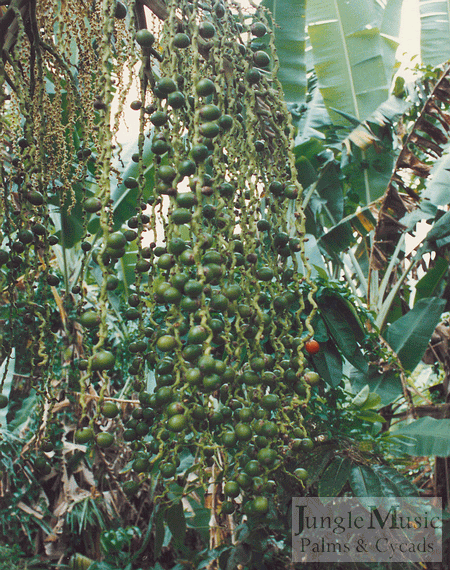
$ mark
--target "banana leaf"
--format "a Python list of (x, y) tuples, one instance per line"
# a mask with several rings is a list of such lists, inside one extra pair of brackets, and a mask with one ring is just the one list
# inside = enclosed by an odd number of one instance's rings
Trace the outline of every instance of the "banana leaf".
[(396, 60), (396, 53), (399, 43), (399, 37), (403, 0), (387, 0), (384, 10), (378, 1), (374, 0), (375, 10), (379, 9), (379, 14), (381, 18), (381, 22), (379, 25), (386, 74), (388, 78), (392, 76)]
[(446, 206), (449, 202), (450, 167), (450, 143), (448, 143), (442, 147), (443, 155), (437, 159), (431, 169), (429, 178), (428, 178), (425, 190), (422, 193), (422, 199), (430, 202), (436, 206)]
[(370, 0), (356, 0), (349, 2), (342, 0), (312, 0), (308, 2), (307, 13), (308, 31), (313, 51), (314, 66), (319, 82), (319, 86), (326, 106), (334, 123), (344, 125), (349, 124), (343, 117), (330, 109), (335, 109), (353, 116), (360, 121), (364, 120), (388, 97), (391, 72), (387, 73), (385, 63), (387, 44), (380, 31), (380, 15), (374, 8), (374, 3)]
[(307, 80), (305, 50), (306, 39), (305, 22), (306, 0), (264, 0), (262, 5), (269, 9), (274, 23), (275, 45), (280, 64), (278, 76), (282, 86), (286, 102), (293, 104), (304, 103), (306, 96)]
[[(10, 355), (4, 359), (0, 367), (0, 378), (3, 382), (2, 390), (0, 393), (9, 398), (13, 380), (15, 367), (15, 349), (13, 348)], [(7, 416), (9, 409), (9, 404), (4, 408), (0, 409), (0, 428), (2, 427), (6, 430), (7, 420)]]
[(392, 434), (403, 436), (400, 445), (403, 450), (410, 455), (421, 456), (435, 456), (446, 457), (450, 456), (450, 440), (449, 435), (450, 423), (450, 419), (436, 419), (429, 416), (425, 416), (401, 427)]
[(312, 139), (325, 139), (325, 135), (321, 131), (333, 124), (332, 123), (324, 103), (322, 95), (319, 89), (315, 88), (312, 92), (311, 100), (305, 105), (301, 106), (287, 105), (293, 117), (293, 121), (297, 129), (295, 142), (296, 146), (306, 143)]
[(391, 347), (397, 354), (404, 368), (407, 370), (413, 371), (421, 359), (427, 347), (433, 332), (441, 317), (441, 314), (445, 307), (446, 301), (435, 297), (429, 297), (420, 300), (415, 304), (414, 308), (389, 326), (385, 334), (385, 338)]
[(449, 41), (450, 33), (450, 3), (446, 0), (436, 0), (431, 2), (428, 0), (420, 0), (419, 8), (420, 12), (421, 55), (422, 63), (426, 65), (436, 66), (442, 64), (450, 58), (450, 45)]

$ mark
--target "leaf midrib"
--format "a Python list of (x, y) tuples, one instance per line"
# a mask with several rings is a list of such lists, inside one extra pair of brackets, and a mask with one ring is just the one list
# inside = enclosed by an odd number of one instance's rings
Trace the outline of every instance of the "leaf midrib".
[(336, 12), (338, 16), (337, 20), (342, 39), (343, 46), (346, 64), (349, 71), (350, 79), (350, 89), (354, 105), (355, 111), (356, 111), (355, 115), (360, 121), (360, 114), (357, 101), (356, 94), (354, 87), (352, 69), (349, 56), (348, 48), (344, 31), (340, 12), (338, 2), (337, 0), (333, 0)]

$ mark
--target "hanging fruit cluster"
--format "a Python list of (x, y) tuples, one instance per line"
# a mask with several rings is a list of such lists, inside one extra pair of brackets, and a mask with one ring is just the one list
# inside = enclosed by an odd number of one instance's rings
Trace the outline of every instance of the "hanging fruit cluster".
[[(300, 192), (291, 146), (291, 125), (276, 76), (276, 61), (273, 42), (264, 13), (259, 10), (249, 23), (239, 10), (221, 2), (199, 3), (169, 2), (169, 13), (157, 46), (163, 58), (149, 90), (142, 89), (141, 126), (152, 125), (152, 151), (155, 157), (155, 186), (148, 201), (152, 212), (136, 214), (127, 224), (139, 232), (150, 223), (154, 243), (140, 250), (135, 290), (128, 298), (127, 318), (139, 320), (137, 335), (128, 348), (137, 354), (129, 372), (135, 375), (141, 404), (123, 434), (126, 441), (139, 442), (146, 435), (146, 445), (136, 445), (136, 471), (145, 471), (157, 461), (163, 478), (175, 477), (180, 452), (188, 445), (202, 466), (218, 460), (226, 498), (221, 511), (228, 514), (235, 509), (234, 499), (243, 492), (256, 512), (267, 512), (273, 472), (283, 467), (283, 457), (293, 449), (311, 447), (301, 414), (318, 374), (305, 370), (305, 344), (311, 337), (314, 306), (304, 251), (304, 216), (297, 199)], [(151, 393), (145, 391), (143, 364), (155, 366), (157, 388)], [(144, 50), (153, 45), (152, 38), (144, 29), (135, 38)], [(142, 180), (125, 179), (125, 186), (140, 185)], [(301, 479), (306, 475), (299, 464), (296, 474)], [(135, 158), (140, 162), (144, 144)], [(120, 239), (117, 233), (108, 238)]]
[[(21, 369), (40, 397), (42, 424), (36, 442), (41, 443), (52, 420), (52, 412), (61, 384), (61, 355), (70, 343), (71, 332), (68, 316), (73, 304), (69, 283), (79, 277), (81, 283), (88, 267), (88, 243), (82, 243), (84, 257), (74, 267), (69, 265), (70, 250), (75, 244), (73, 225), (66, 225), (71, 216), (86, 231), (88, 219), (81, 211), (80, 202), (100, 204), (103, 233), (107, 232), (112, 212), (110, 200), (110, 181), (113, 139), (118, 129), (124, 102), (131, 80), (126, 81), (125, 70), (136, 64), (134, 34), (125, 18), (128, 9), (116, 1), (85, 4), (70, 0), (62, 8), (58, 0), (48, 0), (41, 2), (9, 6), (3, 15), (1, 37), (4, 62), (0, 67), (0, 99), (2, 135), (0, 234), (0, 276), (2, 312), (1, 347), (4, 374), (0, 381), (1, 390), (16, 353)], [(101, 353), (92, 358), (91, 371), (104, 367), (108, 357)], [(118, 112), (112, 116), (111, 105), (115, 93), (118, 101)], [(102, 318), (106, 315), (106, 299), (103, 293), (100, 299)], [(103, 345), (106, 332), (104, 328), (98, 344)], [(74, 345), (82, 354), (83, 348), (78, 340)]]
[[(311, 448), (304, 417), (311, 390), (320, 377), (307, 367), (309, 355), (318, 351), (311, 324), (315, 311), (314, 292), (304, 248), (305, 222), (292, 147), (292, 128), (277, 77), (277, 62), (273, 39), (264, 9), (255, 7), (251, 16), (244, 14), (238, 4), (221, 0), (168, 0), (167, 17), (157, 38), (141, 24), (137, 14), (119, 2), (105, 1), (96, 21), (102, 22), (102, 44), (93, 51), (84, 35), (85, 58), (97, 61), (100, 78), (88, 98), (93, 106), (70, 115), (72, 124), (85, 119), (86, 138), (95, 145), (95, 161), (89, 166), (90, 149), (84, 145), (77, 150), (78, 166), (55, 172), (48, 165), (56, 140), (46, 145), (42, 116), (36, 122), (14, 146), (16, 172), (4, 189), (4, 226), (8, 247), (1, 252), (9, 298), (13, 300), (19, 276), (24, 275), (26, 319), (39, 321), (34, 365), (44, 399), (48, 397), (53, 358), (49, 337), (50, 308), (35, 306), (36, 291), (59, 284), (49, 270), (51, 251), (57, 240), (51, 210), (54, 195), (64, 207), (72, 189), (85, 178), (96, 193), (83, 189), (68, 207), (82, 206), (84, 262), (70, 289), (87, 339), (92, 328), (94, 342), (86, 343), (79, 358), (81, 418), (75, 441), (85, 444), (94, 439), (99, 447), (110, 447), (114, 439), (111, 433), (97, 430), (98, 417), (116, 418), (120, 409), (105, 397), (117, 361), (111, 342), (111, 297), (118, 284), (117, 265), (130, 247), (137, 247), (134, 284), (127, 293), (121, 316), (128, 323), (131, 364), (125, 375), (131, 375), (140, 403), (124, 427), (123, 438), (134, 451), (133, 471), (144, 474), (157, 464), (163, 479), (176, 477), (181, 452), (188, 448), (196, 459), (197, 477), (207, 483), (204, 465), (217, 465), (225, 497), (221, 512), (229, 515), (237, 506), (236, 498), (241, 495), (244, 512), (267, 513), (274, 475), (286, 468), (287, 457), (299, 482), (306, 477), (298, 451)], [(115, 227), (111, 188), (113, 152), (111, 122), (112, 84), (111, 61), (117, 69), (133, 63), (137, 53), (141, 57), (140, 98), (132, 103), (141, 120), (135, 160), (139, 175), (123, 179), (123, 188), (135, 192), (137, 208), (125, 227)], [(86, 310), (83, 281), (92, 261), (101, 273), (98, 305)], [(94, 381), (101, 385), (97, 416), (88, 421), (86, 391)], [(157, 386), (149, 392), (147, 381), (153, 369)], [(50, 103), (58, 106), (63, 98), (58, 92)], [(146, 148), (150, 143), (153, 165), (148, 164)], [(140, 27), (131, 39), (125, 27)], [(149, 184), (147, 173), (153, 168), (154, 184)], [(114, 83), (125, 93), (121, 76)], [(125, 489), (133, 491), (137, 484), (132, 480)], [(49, 50), (52, 63), (62, 62)], [(11, 315), (21, 309), (11, 302)]]

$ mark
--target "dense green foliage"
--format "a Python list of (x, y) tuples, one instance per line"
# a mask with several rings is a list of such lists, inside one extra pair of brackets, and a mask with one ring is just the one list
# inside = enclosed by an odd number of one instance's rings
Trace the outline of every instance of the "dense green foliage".
[[(448, 420), (424, 417), (405, 427), (390, 429), (394, 413), (405, 419), (425, 402), (439, 402), (439, 362), (434, 362), (435, 391), (422, 395), (411, 383), (447, 303), (449, 226), (444, 195), (448, 114), (446, 72), (423, 69), (423, 83), (388, 99), (400, 3), (352, 2), (352, 10), (364, 16), (358, 24), (341, 1), (319, 10), (321, 3), (301, 1), (273, 0), (254, 7), (250, 16), (234, 3), (172, 1), (156, 8), (153, 3), (105, 1), (81, 8), (69, 0), (64, 11), (56, 0), (14, 12), (14, 1), (0, 20), (12, 30), (4, 39), (5, 65), (1, 68), (3, 123), (0, 274), (1, 290), (1, 476), (0, 531), (8, 546), (20, 544), (25, 554), (38, 553), (56, 565), (94, 570), (203, 568), (213, 563), (223, 570), (287, 568), (291, 554), (291, 502), (293, 496), (411, 496), (419, 492), (409, 476), (418, 474), (404, 459), (404, 452), (426, 456), (449, 454), (443, 438)], [(131, 107), (139, 118), (137, 139), (125, 148), (114, 139), (136, 68), (139, 88)], [(407, 253), (404, 239), (425, 218), (431, 227), (421, 246)], [(145, 3), (165, 22), (147, 31)], [(306, 70), (306, 20), (316, 69)], [(414, 288), (407, 279), (420, 264), (428, 270)], [(406, 147), (394, 131), (395, 124), (410, 132)], [(404, 445), (400, 432), (415, 436), (415, 447)], [(11, 549), (9, 567), (20, 563), (18, 550)], [(365, 43), (362, 62), (341, 54), (361, 54), (359, 41)], [(412, 182), (408, 188), (400, 179), (407, 174)], [(371, 78), (362, 90), (359, 77)], [(438, 174), (426, 181), (432, 167)]]

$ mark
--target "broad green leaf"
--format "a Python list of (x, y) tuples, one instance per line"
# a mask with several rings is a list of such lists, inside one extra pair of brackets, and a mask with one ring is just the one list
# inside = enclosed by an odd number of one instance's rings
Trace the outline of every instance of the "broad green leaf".
[(379, 298), (380, 303), (378, 312), (377, 313), (375, 321), (377, 327), (381, 327), (385, 332), (387, 324), (385, 323), (394, 323), (404, 315), (405, 305), (410, 307), (410, 300), (411, 290), (408, 288), (404, 288), (403, 293), (403, 298), (397, 295), (392, 298), (388, 301), (382, 301), (380, 297)]
[(342, 219), (344, 210), (344, 197), (338, 169), (336, 163), (330, 161), (321, 172), (315, 190), (325, 202), (327, 213), (330, 218), (331, 223), (335, 224)]
[(226, 570), (234, 570), (235, 568), (242, 567), (242, 568), (248, 565), (252, 557), (252, 549), (249, 544), (243, 542), (235, 545), (231, 552), (226, 565)]
[(186, 521), (187, 527), (195, 529), (196, 532), (199, 533), (206, 542), (209, 540), (209, 523), (211, 515), (211, 511), (203, 505), (205, 504), (204, 497), (204, 491), (200, 489), (194, 494), (200, 496), (198, 501), (195, 496), (189, 495), (186, 497), (191, 507), (191, 514), (187, 516)]
[(450, 33), (450, 3), (446, 0), (420, 0), (419, 8), (420, 10), (420, 23), (421, 57), (423, 65), (430, 65), (434, 67), (446, 61), (450, 58), (450, 45), (449, 41)]
[(317, 180), (317, 173), (315, 169), (309, 160), (304, 156), (299, 156), (295, 162), (297, 168), (298, 174), (298, 181), (302, 184), (303, 188), (307, 188), (313, 183)]
[(329, 335), (325, 324), (323, 320), (317, 312), (314, 317), (312, 322), (312, 326), (314, 330), (314, 338), (320, 343), (325, 343), (329, 339)]
[(301, 163), (297, 163), (297, 160), (302, 160), (306, 159), (310, 162), (314, 169), (316, 169), (320, 166), (320, 162), (317, 159), (317, 155), (321, 153), (326, 148), (323, 143), (315, 138), (311, 138), (307, 140), (300, 143), (297, 143), (293, 150), (294, 154), (296, 158), (296, 165), (298, 168), (301, 167)]
[(271, 11), (275, 25), (274, 29), (275, 45), (280, 66), (277, 74), (282, 86), (286, 103), (301, 103), (305, 101), (307, 84), (305, 51), (306, 35), (305, 27), (306, 21), (305, 15), (306, 5), (306, 0), (264, 0), (262, 4)]
[(417, 456), (433, 456), (446, 457), (450, 456), (450, 419), (437, 419), (427, 416), (425, 416), (399, 428), (392, 434), (406, 436), (399, 444), (407, 454)]
[(9, 423), (8, 428), (11, 432), (15, 432), (18, 436), (19, 435), (23, 426), (29, 422), (30, 417), (32, 417), (35, 412), (37, 405), (39, 401), (39, 397), (34, 389), (32, 389), (29, 395), (22, 403), (20, 409), (16, 413), (14, 419)]
[(129, 244), (125, 255), (120, 258), (116, 266), (117, 270), (117, 276), (120, 282), (119, 287), (121, 289), (127, 294), (130, 286), (135, 282), (136, 277), (135, 270), (135, 266), (137, 259), (137, 251), (134, 245)]
[[(380, 28), (380, 32), (384, 65), (385, 65), (386, 75), (389, 80), (392, 76), (396, 59), (396, 53), (399, 43), (399, 37), (403, 0), (387, 0), (385, 7), (379, 11), (382, 18)], [(378, 1), (374, 0), (374, 5), (379, 8), (381, 7)]]
[[(425, 204), (431, 203), (435, 206), (446, 206), (449, 201), (448, 190), (450, 182), (450, 143), (442, 146), (443, 153), (441, 157), (435, 160), (426, 183), (426, 187), (421, 194), (422, 201), (425, 200)], [(450, 48), (450, 41), (446, 40)]]
[(428, 298), (419, 300), (415, 305), (413, 309), (389, 326), (385, 334), (385, 338), (393, 350), (397, 353), (404, 368), (407, 370), (413, 371), (421, 359), (426, 349), (432, 334), (439, 321), (447, 301), (434, 297)]
[[(446, 238), (450, 235), (450, 212), (447, 212), (439, 218), (434, 224), (428, 232), (425, 239), (432, 247), (435, 245), (439, 248), (439, 242)], [(438, 212), (441, 213), (441, 211)]]
[(357, 341), (361, 342), (364, 338), (366, 333), (363, 325), (360, 320), (358, 314), (350, 300), (344, 297), (337, 292), (331, 289), (325, 289), (322, 293), (318, 301), (321, 311), (327, 314), (330, 309), (333, 310), (337, 317), (347, 322), (351, 328)]
[[(324, 201), (313, 191), (312, 195), (308, 189), (307, 195), (309, 196), (309, 200), (306, 207), (306, 228), (308, 233), (313, 235), (317, 238), (321, 238), (324, 233), (323, 221), (320, 217), (322, 211), (325, 205)], [(322, 246), (323, 249), (323, 243)]]
[(442, 238), (436, 240), (436, 247), (438, 248), (442, 248), (450, 244), (450, 233), (449, 231), (449, 235), (446, 236)]
[(359, 329), (354, 328), (355, 317), (341, 301), (334, 295), (324, 296), (320, 298), (318, 302), (320, 313), (326, 324), (337, 345), (347, 360), (357, 368), (362, 371), (366, 371), (368, 367), (367, 363), (357, 343), (356, 334), (360, 333)]
[[(355, 232), (361, 236), (365, 236), (376, 227), (376, 222), (367, 205), (350, 214), (337, 223), (335, 226), (329, 228), (327, 232), (323, 235), (319, 234), (319, 242), (321, 246), (325, 248), (330, 255), (336, 255), (340, 257), (343, 251), (352, 246), (356, 245)], [(361, 266), (361, 255), (365, 255), (365, 248), (361, 253), (361, 249), (357, 249), (356, 253)], [(370, 180), (367, 179), (368, 196), (370, 196)], [(361, 198), (357, 195), (357, 202)], [(364, 247), (360, 244), (360, 248)]]
[(373, 409), (377, 409), (381, 407), (381, 399), (380, 395), (373, 392), (371, 392), (364, 403), (360, 408), (361, 411), (369, 410)]
[(208, 534), (208, 527), (211, 514), (208, 509), (200, 505), (194, 500), (190, 500), (190, 503), (194, 510), (194, 516), (187, 518), (187, 524), (190, 528), (194, 528), (198, 530), (203, 531)]
[(71, 190), (66, 196), (64, 202), (60, 203), (59, 196), (56, 194), (49, 199), (49, 213), (55, 228), (56, 234), (59, 238), (61, 247), (71, 248), (79, 242), (84, 235), (83, 220), (84, 213), (82, 207), (82, 201), (83, 197), (82, 186), (78, 181), (72, 185)]
[(319, 89), (316, 87), (312, 93), (312, 99), (307, 103), (306, 110), (304, 106), (287, 105), (293, 116), (293, 121), (298, 130), (295, 141), (297, 145), (312, 140), (324, 139), (325, 135), (321, 132), (325, 127), (329, 127), (332, 123)]
[(153, 550), (155, 558), (159, 558), (164, 541), (165, 535), (165, 528), (164, 521), (165, 509), (160, 508), (154, 519), (154, 548)]
[[(0, 382), (2, 385), (2, 390), (0, 393), (5, 396), (9, 399), (15, 367), (15, 349), (13, 348), (9, 357), (4, 359), (0, 367)], [(9, 405), (4, 408), (0, 409), (0, 426), (6, 429), (7, 421), (7, 416), (9, 409)]]
[(186, 532), (186, 523), (183, 506), (181, 501), (177, 501), (166, 510), (165, 518), (168, 526), (172, 534), (173, 539), (175, 546), (179, 547), (183, 544)]
[(381, 127), (389, 125), (400, 118), (410, 105), (402, 99), (392, 95), (385, 101), (364, 121), (358, 124), (354, 130), (350, 133), (344, 141), (347, 146), (349, 140), (362, 150), (366, 150), (371, 145), (378, 141), (378, 137), (373, 128), (374, 125)]
[(360, 119), (357, 118), (351, 114), (336, 108), (331, 108), (332, 111), (336, 113), (341, 117), (345, 119), (352, 125), (356, 127), (361, 124), (360, 123)]
[(384, 417), (377, 413), (371, 410), (362, 410), (362, 411), (357, 412), (356, 417), (362, 421), (366, 421), (372, 423), (383, 423), (386, 421)]
[(382, 41), (373, 2), (369, 0), (355, 0), (351, 2), (344, 0), (309, 0), (307, 7), (308, 32), (313, 50), (314, 65), (319, 82), (319, 86), (326, 106), (335, 124), (348, 124), (346, 120), (329, 109), (334, 108), (354, 116), (360, 121), (366, 118), (388, 97), (391, 74), (386, 74), (384, 58), (387, 45)]
[[(381, 492), (380, 497), (394, 497), (403, 496), (398, 494), (399, 490), (383, 472), (379, 468), (383, 466), (375, 464), (370, 466), (370, 468), (374, 475), (378, 480), (380, 486)], [(398, 475), (400, 475), (393, 469), (391, 470)]]
[(313, 356), (314, 366), (321, 377), (326, 383), (334, 387), (340, 384), (342, 380), (342, 359), (340, 353), (336, 348), (334, 342), (329, 341), (325, 344), (322, 344), (320, 352)]
[(363, 372), (367, 372), (369, 364), (366, 358), (359, 347), (356, 347), (353, 353), (349, 355), (344, 354), (348, 361), (359, 370)]
[(331, 463), (320, 478), (318, 488), (318, 496), (325, 497), (334, 497), (339, 495), (349, 478), (352, 467), (350, 460), (346, 457), (338, 457)]
[[(197, 565), (196, 563), (196, 570), (209, 570), (213, 566), (219, 561), (219, 568), (221, 569), (226, 567), (226, 563), (228, 559), (229, 555), (233, 548), (233, 546), (225, 546), (222, 544), (216, 549), (209, 549), (206, 554), (205, 550), (201, 554), (201, 562)], [(184, 559), (181, 563), (175, 566), (170, 570), (186, 570), (186, 562)], [(215, 561), (215, 564), (212, 563)]]
[(372, 468), (378, 475), (380, 479), (386, 479), (394, 489), (394, 496), (400, 497), (415, 496), (419, 495), (417, 488), (405, 477), (395, 469), (389, 466), (383, 465), (373, 465)]
[(363, 465), (353, 465), (350, 475), (350, 485), (356, 497), (378, 497), (383, 496), (382, 489), (379, 478), (374, 471), (369, 466)]
[(335, 253), (339, 255), (343, 251), (350, 247), (354, 241), (354, 237), (353, 230), (350, 223), (347, 221), (343, 223), (339, 223), (319, 238), (319, 244)]
[(367, 383), (369, 385), (371, 393), (375, 393), (379, 395), (381, 399), (379, 403), (379, 407), (385, 406), (395, 401), (403, 393), (400, 379), (398, 374), (386, 372), (381, 375), (376, 367), (369, 367), (368, 373), (364, 373), (352, 368), (350, 375), (350, 380), (353, 390), (362, 389)]
[(70, 211), (70, 214), (68, 214), (71, 204), (65, 203), (61, 208), (61, 245), (67, 248), (71, 248), (80, 241), (84, 234), (84, 229), (82, 224), (83, 214), (80, 202), (78, 200), (74, 206)]
[(444, 279), (448, 272), (448, 261), (441, 257), (437, 257), (434, 261), (434, 264), (417, 283), (415, 286), (416, 291), (414, 301), (416, 304), (418, 300), (432, 296), (438, 296), (441, 288), (445, 286), (446, 280)]
[(354, 397), (350, 403), (359, 408), (365, 403), (368, 398), (370, 391), (370, 387), (366, 384)]
[[(305, 246), (305, 255), (312, 269), (311, 275), (313, 279), (319, 269), (324, 269), (325, 271), (326, 267), (315, 237), (308, 233), (306, 234), (307, 240)], [(304, 275), (306, 272), (303, 261), (301, 257), (300, 253), (296, 252), (296, 257), (299, 269), (299, 273)]]
[(198, 468), (198, 466), (195, 462), (195, 456), (191, 453), (186, 451), (186, 452), (181, 454), (181, 459), (179, 467), (178, 465), (178, 470), (180, 474), (186, 474), (186, 471), (191, 470), (193, 470), (192, 467)]
[(378, 147), (376, 150), (373, 144), (364, 151), (353, 145), (351, 151), (351, 159), (350, 166), (343, 171), (347, 176), (347, 182), (351, 188), (353, 193), (357, 194), (360, 204), (366, 206), (384, 195), (389, 182), (394, 164), (394, 155), (390, 148), (387, 148), (381, 153)]
[(309, 486), (312, 484), (320, 477), (330, 461), (335, 455), (335, 450), (334, 446), (323, 446), (318, 449), (310, 456), (308, 462), (304, 465), (308, 472), (308, 476), (307, 480)]

